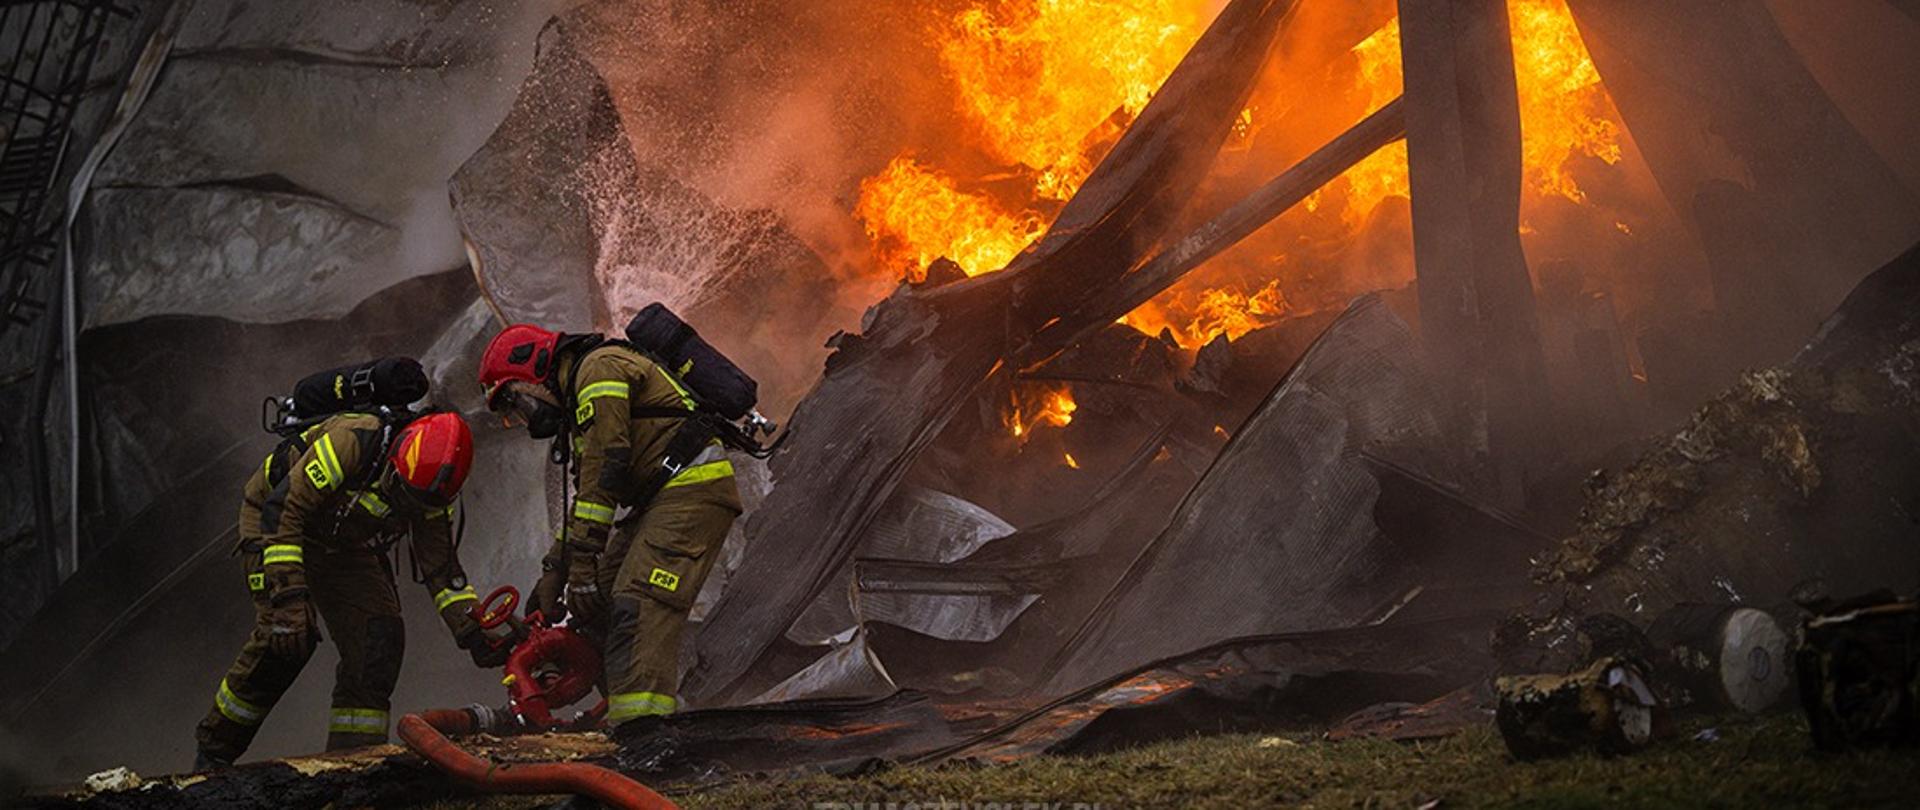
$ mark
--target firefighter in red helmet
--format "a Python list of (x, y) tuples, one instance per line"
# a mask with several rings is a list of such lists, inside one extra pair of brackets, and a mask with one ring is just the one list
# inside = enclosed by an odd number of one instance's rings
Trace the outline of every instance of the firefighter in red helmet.
[(455, 413), (432, 413), (401, 423), (371, 414), (349, 413), (332, 416), (281, 443), (247, 482), (240, 512), (238, 552), (257, 615), (252, 633), (216, 690), (213, 705), (197, 728), (196, 771), (228, 766), (248, 748), (263, 720), (300, 672), (321, 640), (317, 619), (323, 618), (339, 651), (327, 740), (328, 750), (383, 743), (387, 740), (389, 700), (398, 678), (404, 646), (403, 625), (389, 550), (403, 535), (410, 538), (412, 556), (447, 628), (480, 667), (498, 666), (505, 652), (492, 649), (469, 612), (477, 598), (457, 559), (452, 528), (454, 501), (473, 463), (473, 440), (467, 424)]
[(485, 349), (479, 375), (490, 409), (524, 425), (534, 438), (554, 438), (572, 465), (574, 495), (529, 603), (554, 621), (570, 613), (573, 625), (602, 643), (609, 722), (616, 724), (640, 717), (673, 713), (677, 707), (680, 640), (692, 605), (741, 506), (731, 463), (713, 434), (682, 430), (697, 403), (675, 374), (624, 342), (593, 335), (564, 335), (522, 323), (505, 329)]

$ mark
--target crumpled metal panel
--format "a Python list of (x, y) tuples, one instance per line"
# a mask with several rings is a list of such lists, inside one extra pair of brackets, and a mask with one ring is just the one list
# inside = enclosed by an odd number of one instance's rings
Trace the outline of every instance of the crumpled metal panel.
[(254, 324), (342, 316), (380, 288), (461, 264), (463, 250), (445, 198), (445, 181), (512, 101), (513, 81), (527, 68), (528, 43), (553, 4), (544, 0), (503, 15), (475, 0), (440, 4), (430, 11), (401, 0), (371, 0), (344, 16), (323, 5), (204, 0), (194, 5), (154, 91), (94, 177), (84, 289), (88, 329), (166, 313), (211, 315)]
[(1394, 446), (1443, 447), (1442, 425), (1431, 406), (1435, 398), (1410, 331), (1376, 295), (1359, 298), (1313, 346), (1264, 403), (1234, 435), (1213, 466), (1189, 494), (1166, 529), (1145, 550), (1057, 659), (1061, 667), (1047, 687), (1051, 692), (1069, 690), (1159, 658), (1232, 637), (1354, 625), (1395, 596), (1388, 573), (1395, 562), (1373, 517), (1381, 486), (1358, 456), (1362, 449)]
[[(1032, 597), (927, 596), (904, 594), (858, 594), (851, 564), (840, 575), (840, 585), (826, 589), (788, 630), (787, 639), (800, 644), (826, 644), (845, 637), (860, 621), (883, 621), (939, 638), (977, 641), (993, 639), (1032, 601)], [(955, 562), (973, 553), (989, 541), (1014, 533), (1014, 527), (982, 507), (948, 494), (919, 487), (903, 487), (887, 504), (861, 541), (857, 556), (929, 562)]]
[(191, 189), (97, 189), (89, 205), (94, 234), (82, 288), (88, 329), (163, 314), (213, 315), (243, 322), (272, 323), (343, 314), (370, 294), (398, 280), (387, 261), (402, 245), (397, 229), (320, 199), (285, 193), (265, 193), (251, 189), (199, 188)]
[(856, 632), (851, 640), (839, 646), (813, 664), (747, 703), (752, 704), (777, 703), (804, 699), (865, 698), (884, 697), (897, 691), (897, 687), (869, 646), (865, 632)]
[(477, 276), (495, 310), (508, 322), (531, 322), (562, 331), (589, 332), (607, 325), (594, 273), (599, 250), (590, 195), (595, 184), (638, 176), (617, 112), (598, 72), (576, 51), (563, 23), (556, 20), (541, 32), (535, 64), (510, 112), (479, 150), (448, 181), (454, 210)]

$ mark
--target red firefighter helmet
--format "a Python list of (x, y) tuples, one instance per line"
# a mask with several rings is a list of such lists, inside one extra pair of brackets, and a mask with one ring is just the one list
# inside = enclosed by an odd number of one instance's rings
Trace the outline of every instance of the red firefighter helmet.
[(479, 367), (479, 378), (490, 408), (495, 397), (507, 382), (518, 381), (536, 385), (544, 384), (557, 367), (557, 348), (561, 334), (528, 324), (514, 324), (501, 331), (485, 349)]
[(449, 505), (458, 494), (471, 468), (474, 451), (471, 431), (465, 421), (456, 413), (440, 412), (421, 417), (406, 425), (392, 443), (388, 458), (398, 483), (416, 500), (431, 505)]

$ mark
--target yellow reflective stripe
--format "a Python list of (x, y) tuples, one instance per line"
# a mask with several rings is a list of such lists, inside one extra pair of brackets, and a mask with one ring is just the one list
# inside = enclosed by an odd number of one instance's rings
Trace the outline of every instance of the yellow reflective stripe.
[(730, 460), (723, 460), (712, 462), (687, 468), (668, 482), (664, 488), (670, 488), (701, 483), (735, 475)]
[(263, 479), (271, 480), (271, 466), (275, 455), (270, 453), (263, 461), (261, 473)]
[(270, 545), (263, 552), (263, 565), (284, 564), (304, 564), (304, 558), (303, 547), (296, 545)]
[(388, 711), (374, 709), (336, 708), (331, 711), (328, 731), (332, 733), (360, 734), (386, 736), (389, 716)]
[(440, 509), (428, 510), (425, 514), (426, 519), (438, 519), (449, 518), (453, 515), (454, 507), (451, 505)]
[(696, 409), (696, 403), (686, 388), (677, 380), (673, 374), (667, 372), (664, 368), (660, 368), (661, 374), (675, 390), (681, 400), (684, 407), (690, 410)]
[(465, 601), (478, 601), (477, 595), (471, 585), (458, 589), (444, 589), (433, 595), (437, 610), (443, 610), (450, 605)]
[(678, 703), (673, 696), (648, 692), (637, 692), (633, 693), (616, 693), (609, 698), (608, 721), (616, 724), (631, 719), (644, 716), (667, 715), (675, 712)]
[(323, 435), (316, 445), (327, 465), (329, 474), (336, 482), (345, 478), (330, 435)]
[(389, 505), (378, 495), (372, 492), (366, 492), (358, 496), (357, 501), (366, 511), (377, 517), (386, 517), (390, 511)]
[(586, 402), (603, 397), (611, 397), (623, 399), (628, 399), (630, 395), (630, 386), (627, 382), (615, 381), (603, 381), (590, 384), (582, 388), (577, 397), (579, 401)]
[(613, 507), (582, 500), (576, 500), (573, 512), (573, 517), (593, 522), (610, 525), (614, 522), (614, 515), (615, 511)]
[(265, 710), (238, 697), (230, 688), (227, 680), (223, 678), (216, 694), (216, 705), (221, 714), (233, 721), (245, 725), (258, 725), (264, 718)]
[(325, 490), (337, 485), (345, 479), (332, 443), (330, 435), (323, 435), (313, 446), (314, 459), (308, 462), (304, 469), (309, 479), (317, 489)]

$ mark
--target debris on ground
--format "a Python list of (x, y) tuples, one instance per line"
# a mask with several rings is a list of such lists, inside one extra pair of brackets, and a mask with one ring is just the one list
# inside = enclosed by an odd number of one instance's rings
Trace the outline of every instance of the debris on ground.
[(1885, 591), (1830, 605), (1805, 622), (1796, 660), (1800, 699), (1816, 744), (1826, 750), (1920, 743), (1920, 645), (1920, 600), (1896, 598)]
[(1514, 757), (1523, 761), (1559, 756), (1581, 751), (1621, 754), (1641, 749), (1668, 731), (1667, 710), (1655, 694), (1647, 665), (1627, 658), (1602, 658), (1583, 670), (1569, 675), (1506, 676), (1496, 681), (1497, 702), (1496, 724)]

